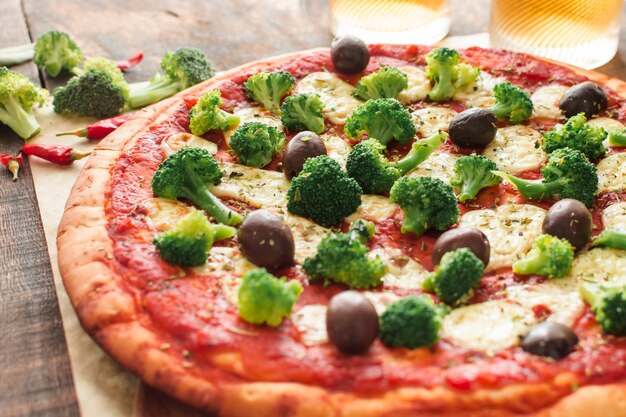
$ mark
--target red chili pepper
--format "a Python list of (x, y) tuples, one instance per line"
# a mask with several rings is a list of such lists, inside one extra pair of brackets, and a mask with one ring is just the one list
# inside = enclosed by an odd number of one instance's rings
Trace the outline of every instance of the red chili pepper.
[(30, 156), (35, 156), (56, 164), (63, 165), (70, 165), (73, 161), (81, 159), (89, 155), (92, 152), (81, 152), (77, 151), (70, 146), (53, 144), (27, 144), (21, 147), (21, 151)]
[(23, 159), (21, 153), (17, 156), (13, 156), (8, 154), (0, 153), (0, 163), (6, 167), (13, 175), (13, 181), (16, 181), (18, 177), (17, 178), (19, 168), (23, 163)]
[(120, 70), (124, 71), (135, 66), (140, 63), (143, 59), (143, 54), (144, 53), (140, 52), (135, 56), (126, 60), (116, 61), (116, 65)]
[(98, 121), (90, 125), (85, 128), (69, 132), (58, 133), (56, 136), (74, 135), (81, 137), (85, 137), (90, 140), (100, 140), (102, 139), (115, 130), (124, 123), (134, 118), (134, 112), (121, 115)]

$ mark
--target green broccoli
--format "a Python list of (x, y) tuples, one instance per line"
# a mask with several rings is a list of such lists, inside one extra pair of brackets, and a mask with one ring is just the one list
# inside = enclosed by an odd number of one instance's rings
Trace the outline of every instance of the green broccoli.
[(11, 66), (23, 63), (32, 60), (34, 55), (34, 43), (27, 43), (29, 44), (17, 45), (12, 47), (0, 48), (0, 66)]
[(302, 170), (297, 177), (293, 178), (288, 193), (288, 201), (287, 208), (290, 213), (306, 217), (323, 226), (328, 227), (336, 225), (346, 217), (355, 212), (361, 204), (362, 189), (354, 179), (350, 178), (337, 162), (325, 155), (321, 155), (314, 158), (308, 158), (305, 162)]
[(443, 323), (443, 316), (448, 312), (445, 307), (435, 305), (431, 298), (425, 295), (419, 296), (411, 295), (390, 304), (380, 317), (380, 339), (385, 345), (393, 347), (405, 347), (409, 348), (428, 347), (439, 341), (439, 333)]
[(220, 224), (211, 224), (204, 214), (201, 211), (196, 210), (183, 217), (175, 224), (173, 228), (155, 237), (153, 241), (161, 257), (171, 264), (186, 267), (190, 267), (203, 265), (206, 261), (208, 257), (207, 253), (211, 248), (214, 242), (232, 237), (237, 232), (234, 228)]
[(408, 86), (408, 79), (407, 75), (395, 67), (382, 67), (376, 72), (368, 75), (360, 79), (353, 94), (357, 98), (363, 101), (371, 99), (386, 98), (396, 98), (399, 93)]
[(186, 147), (171, 155), (160, 164), (152, 179), (152, 189), (155, 196), (171, 199), (185, 198), (195, 203), (219, 222), (229, 225), (236, 225), (242, 221), (242, 217), (222, 203), (217, 197), (212, 194), (205, 184), (209, 183), (215, 185), (221, 180), (222, 174), (217, 163), (213, 157), (207, 150), (202, 148)]
[(491, 171), (496, 175), (505, 179), (517, 188), (521, 195), (528, 199), (539, 200), (572, 198), (580, 201), (591, 208), (598, 185), (597, 169), (581, 152), (568, 148), (563, 148), (552, 152), (548, 157), (548, 163), (542, 168), (543, 180), (525, 180), (500, 171)]
[(81, 69), (75, 69), (74, 71), (78, 76), (90, 71), (103, 72), (109, 76), (114, 84), (121, 89), (125, 100), (127, 100), (129, 96), (129, 86), (125, 79), (122, 71), (118, 68), (117, 63), (106, 58), (99, 57), (97, 58), (88, 58)]
[(462, 90), (474, 83), (480, 73), (479, 69), (460, 62), (460, 56), (456, 50), (445, 47), (440, 47), (429, 52), (426, 56), (426, 61), (427, 65), (425, 71), (433, 86), (429, 95), (429, 98), (434, 101), (445, 101), (451, 99), (457, 90)]
[(257, 122), (247, 122), (238, 128), (230, 138), (229, 145), (237, 155), (240, 163), (257, 168), (263, 167), (270, 163), (274, 157), (278, 155), (284, 147), (286, 139), (284, 133), (276, 127)]
[(559, 278), (564, 276), (571, 268), (574, 257), (574, 248), (567, 240), (558, 238), (554, 236), (543, 234), (536, 238), (530, 251), (526, 256), (515, 262), (512, 266), (514, 273), (524, 275), (535, 274), (545, 276), (549, 278)]
[(459, 208), (451, 186), (436, 178), (430, 177), (401, 177), (392, 187), (390, 193), (390, 202), (398, 204), (404, 213), (404, 218), (401, 228), (402, 233), (412, 233), (419, 235), (432, 228), (442, 231), (457, 223), (459, 215)]
[(507, 81), (503, 83), (497, 84), (494, 88), (494, 96), (496, 100), (496, 104), (491, 109), (494, 115), (501, 119), (507, 119), (513, 124), (518, 124), (524, 122), (531, 116), (533, 109), (533, 104), (527, 92), (523, 89)]
[(413, 139), (416, 133), (416, 128), (407, 109), (402, 106), (396, 99), (376, 99), (369, 100), (355, 109), (353, 113), (348, 117), (344, 129), (344, 133), (350, 138), (357, 141), (366, 132), (369, 138), (374, 138), (386, 146), (392, 139), (402, 143), (407, 142)]
[(443, 256), (433, 272), (428, 275), (423, 283), (423, 289), (434, 293), (443, 302), (453, 305), (469, 298), (473, 293), (473, 289), (480, 280), (483, 274), (485, 267), (484, 263), (468, 248), (460, 248), (453, 251), (446, 252)]
[(615, 147), (626, 147), (626, 129), (613, 129), (608, 132), (607, 139), (610, 146)]
[(250, 76), (244, 84), (247, 95), (251, 100), (261, 104), (265, 108), (273, 113), (279, 113), (282, 98), (292, 90), (295, 83), (294, 77), (287, 72), (281, 71), (275, 72), (260, 72)]
[(84, 58), (81, 50), (71, 38), (66, 33), (58, 31), (51, 31), (44, 34), (38, 38), (34, 45), (34, 62), (40, 70), (45, 70), (48, 75), (55, 78), (63, 70), (72, 71), (81, 64)]
[(220, 108), (223, 104), (220, 90), (215, 90), (204, 94), (190, 110), (190, 121), (189, 125), (191, 132), (195, 135), (202, 135), (211, 130), (219, 129), (225, 131), (237, 126), (240, 120), (238, 116), (228, 113)]
[(125, 104), (124, 87), (117, 85), (108, 74), (100, 71), (90, 71), (78, 76), (74, 77), (68, 82), (66, 86), (56, 88), (53, 93), (54, 99), (53, 104), (55, 112), (61, 114), (70, 114), (89, 117), (104, 118), (119, 114), (123, 109)]
[(557, 125), (546, 132), (542, 132), (543, 150), (549, 154), (559, 149), (566, 148), (575, 149), (583, 153), (591, 161), (595, 161), (604, 155), (607, 149), (604, 147), (603, 142), (607, 137), (607, 133), (602, 127), (586, 124), (587, 120), (584, 113), (580, 113), (570, 118), (564, 125)]
[(128, 101), (129, 106), (134, 109), (155, 103), (176, 93), (197, 84), (210, 78), (214, 75), (214, 70), (212, 64), (202, 52), (196, 48), (184, 47), (172, 52), (167, 52), (164, 56), (161, 62), (161, 72), (154, 77), (147, 86), (134, 89), (131, 92)]
[(458, 198), (462, 202), (475, 198), (479, 191), (484, 188), (494, 186), (500, 183), (502, 179), (491, 172), (497, 169), (496, 163), (481, 155), (472, 154), (468, 156), (463, 156), (457, 160), (454, 166), (452, 178), (450, 180), (451, 185), (459, 190), (459, 194)]
[(284, 126), (290, 129), (299, 131), (308, 130), (318, 134), (324, 130), (324, 121), (322, 112), (324, 105), (319, 96), (314, 94), (296, 94), (290, 96), (285, 99), (281, 107), (281, 121)]
[(580, 286), (580, 291), (583, 299), (589, 303), (592, 311), (596, 314), (596, 320), (600, 325), (604, 332), (618, 336), (626, 336), (626, 286), (607, 286), (599, 284), (587, 282), (583, 282)]
[(346, 168), (349, 176), (355, 179), (366, 194), (381, 194), (389, 192), (394, 182), (403, 175), (422, 163), (436, 149), (444, 142), (448, 135), (444, 132), (440, 132), (428, 138), (416, 141), (405, 157), (390, 163), (383, 154), (385, 146), (375, 139), (368, 139), (356, 145), (347, 158)]
[(386, 265), (377, 257), (373, 259), (368, 258), (368, 249), (365, 243), (370, 239), (374, 232), (374, 227), (373, 223), (358, 220), (352, 224), (349, 233), (329, 234), (320, 242), (315, 256), (306, 259), (303, 266), (305, 271), (313, 281), (322, 278), (326, 280), (342, 283), (352, 288), (362, 289), (380, 285), (382, 276), (386, 273)]
[(245, 274), (239, 287), (237, 304), (239, 311), (239, 316), (244, 320), (253, 324), (266, 324), (273, 327), (280, 325), (284, 317), (290, 317), (292, 309), (303, 289), (300, 283), (296, 280), (286, 281), (285, 277), (276, 278), (264, 268), (258, 268), (250, 271)]
[(48, 96), (47, 91), (42, 89), (35, 85), (27, 78), (21, 74), (10, 70), (5, 67), (0, 67), (0, 122), (8, 126), (23, 139), (28, 139), (37, 134), (42, 129), (34, 114), (35, 105), (41, 107), (45, 102)]
[(624, 229), (609, 228), (604, 230), (597, 238), (592, 241), (591, 245), (592, 247), (599, 246), (603, 246), (618, 249), (626, 250), (626, 230)]

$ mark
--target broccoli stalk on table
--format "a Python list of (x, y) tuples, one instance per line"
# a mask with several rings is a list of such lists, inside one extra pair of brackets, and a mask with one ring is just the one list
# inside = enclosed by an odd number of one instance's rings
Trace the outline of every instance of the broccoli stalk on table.
[(55, 77), (59, 75), (62, 70), (72, 71), (82, 63), (84, 58), (81, 50), (66, 32), (54, 31), (50, 31), (38, 38), (34, 45), (34, 62), (40, 70), (45, 70), (48, 75)]
[(626, 129), (613, 129), (608, 132), (607, 140), (610, 146), (615, 147), (626, 147)]
[(37, 134), (42, 129), (34, 114), (34, 110), (35, 106), (42, 106), (45, 102), (48, 96), (47, 91), (42, 89), (35, 85), (27, 78), (21, 74), (10, 70), (5, 67), (0, 67), (0, 122), (8, 126), (23, 139), (28, 139)]
[(440, 146), (448, 136), (446, 132), (440, 132), (428, 138), (416, 141), (406, 156), (396, 161), (391, 162), (387, 160), (383, 153), (386, 148), (377, 139), (368, 139), (356, 145), (350, 153), (347, 159), (346, 168), (349, 176), (355, 179), (362, 188), (364, 193), (371, 194), (381, 194), (389, 192), (395, 181), (416, 167), (429, 157), (432, 152)]
[(431, 298), (425, 295), (420, 296), (412, 295), (391, 303), (380, 317), (380, 339), (385, 345), (393, 347), (404, 347), (409, 348), (428, 347), (439, 341), (439, 332), (443, 324), (443, 318), (448, 310), (443, 306), (435, 305)]
[(459, 201), (463, 202), (475, 198), (479, 191), (484, 188), (494, 186), (500, 183), (502, 179), (491, 172), (497, 169), (496, 163), (481, 155), (472, 154), (468, 156), (463, 156), (456, 161), (453, 170), (453, 175), (449, 183), (458, 190), (458, 195)]
[(609, 334), (620, 336), (626, 336), (626, 287), (622, 286), (603, 285), (589, 282), (582, 282), (580, 286), (580, 291), (583, 299), (589, 303), (591, 310), (596, 314), (596, 320), (600, 325), (603, 331)]
[(396, 99), (374, 99), (368, 101), (356, 108), (352, 114), (348, 117), (344, 129), (344, 133), (350, 138), (354, 140), (360, 139), (363, 134), (367, 133), (369, 138), (374, 138), (386, 146), (391, 140), (395, 140), (401, 143), (407, 142), (413, 139), (416, 133), (416, 128), (407, 109), (402, 106)]
[(202, 135), (209, 131), (218, 129), (224, 131), (228, 130), (235, 127), (239, 124), (240, 118), (237, 116), (225, 111), (220, 108), (223, 104), (220, 90), (215, 90), (204, 94), (190, 110), (190, 120), (189, 127), (191, 132), (195, 135)]
[(604, 230), (597, 238), (592, 241), (591, 245), (592, 247), (599, 246), (603, 246), (611, 248), (626, 250), (626, 229), (609, 228)]
[(429, 274), (423, 284), (423, 288), (427, 291), (433, 292), (439, 299), (448, 304), (456, 304), (462, 300), (470, 297), (473, 289), (482, 277), (485, 267), (482, 261), (468, 248), (460, 248), (444, 254), (439, 264), (432, 273)]
[(236, 229), (222, 224), (211, 224), (205, 215), (201, 211), (195, 210), (177, 221), (173, 228), (155, 237), (153, 241), (161, 257), (171, 264), (186, 267), (191, 267), (203, 265), (208, 260), (208, 252), (211, 248), (214, 242), (232, 237), (236, 233)]
[(524, 122), (531, 116), (533, 109), (533, 104), (527, 92), (521, 88), (507, 81), (503, 83), (497, 84), (494, 88), (494, 96), (496, 100), (496, 104), (491, 109), (492, 113), (499, 119), (507, 119), (513, 124), (518, 124)]
[(198, 148), (184, 148), (170, 156), (160, 164), (152, 179), (152, 189), (155, 196), (176, 200), (180, 198), (186, 198), (196, 204), (219, 222), (228, 225), (236, 225), (242, 221), (242, 217), (222, 203), (208, 188), (206, 184), (218, 185), (222, 174), (216, 161), (206, 149)]
[(299, 131), (308, 130), (318, 134), (324, 130), (324, 121), (322, 112), (324, 105), (319, 96), (315, 94), (294, 94), (285, 99), (281, 107), (281, 121), (284, 126), (290, 129)]
[(363, 101), (371, 99), (386, 98), (396, 98), (399, 93), (408, 86), (408, 79), (407, 75), (395, 67), (382, 67), (376, 72), (368, 75), (360, 79), (353, 94), (357, 98)]
[(229, 145), (238, 157), (240, 163), (257, 168), (263, 167), (270, 163), (274, 157), (278, 155), (284, 147), (286, 139), (284, 133), (278, 128), (257, 122), (247, 122), (238, 128), (230, 138)]
[(429, 98), (434, 101), (443, 101), (450, 100), (454, 95), (456, 91), (463, 91), (470, 85), (474, 84), (481, 71), (477, 68), (460, 62), (460, 56), (456, 50), (446, 47), (442, 47), (433, 50), (426, 55), (426, 61), (427, 65), (425, 71), (433, 86), (429, 95)]
[(275, 114), (279, 112), (282, 98), (292, 90), (295, 83), (294, 77), (287, 72), (280, 71), (274, 72), (260, 72), (250, 76), (244, 84), (247, 95), (251, 100), (261, 104), (265, 108)]
[(564, 276), (571, 268), (574, 257), (574, 248), (567, 240), (558, 238), (544, 233), (536, 238), (530, 251), (526, 256), (517, 261), (512, 265), (513, 271), (517, 274), (529, 275), (534, 274), (545, 276), (549, 278), (559, 278)]
[(603, 143), (607, 136), (607, 132), (602, 127), (590, 125), (586, 123), (585, 113), (580, 113), (570, 118), (564, 125), (557, 125), (546, 132), (542, 132), (543, 138), (543, 148), (545, 152), (549, 154), (559, 149), (566, 148), (575, 149), (583, 153), (591, 161), (595, 161), (604, 155), (607, 149), (604, 147)]

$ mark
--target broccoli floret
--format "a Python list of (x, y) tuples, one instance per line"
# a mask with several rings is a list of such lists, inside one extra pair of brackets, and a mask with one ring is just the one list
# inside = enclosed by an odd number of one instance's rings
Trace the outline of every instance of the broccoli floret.
[(419, 235), (432, 228), (442, 231), (457, 223), (459, 215), (459, 208), (451, 186), (436, 178), (430, 177), (401, 177), (392, 187), (390, 193), (390, 202), (398, 204), (404, 213), (404, 218), (401, 228), (402, 233), (412, 233)]
[(173, 228), (155, 237), (153, 241), (161, 257), (171, 264), (186, 267), (190, 267), (203, 265), (206, 261), (208, 257), (208, 252), (211, 248), (214, 242), (232, 237), (236, 231), (234, 228), (220, 224), (211, 224), (204, 214), (201, 211), (195, 210), (182, 218), (175, 224)]
[(152, 179), (152, 189), (155, 196), (171, 199), (185, 198), (195, 203), (219, 222), (229, 225), (236, 225), (242, 221), (242, 217), (222, 203), (217, 197), (213, 195), (207, 187), (207, 183), (217, 185), (221, 179), (222, 174), (216, 161), (206, 149), (187, 147), (171, 155), (160, 164)]
[(408, 86), (408, 79), (407, 75), (395, 67), (382, 67), (375, 73), (370, 74), (360, 79), (353, 94), (355, 97), (363, 101), (371, 99), (386, 98), (396, 98), (399, 93)]
[(238, 293), (237, 305), (239, 309), (239, 316), (244, 320), (253, 324), (266, 324), (273, 327), (280, 325), (284, 317), (290, 317), (292, 308), (303, 289), (300, 283), (295, 280), (286, 281), (285, 277), (276, 278), (264, 268), (257, 268), (246, 273), (243, 277)]
[(211, 130), (219, 129), (225, 131), (235, 127), (239, 124), (240, 118), (223, 110), (220, 108), (223, 104), (220, 90), (215, 90), (204, 94), (190, 110), (190, 121), (189, 125), (191, 132), (195, 135), (202, 135)]
[(307, 159), (300, 174), (292, 180), (288, 195), (288, 211), (293, 214), (304, 216), (325, 227), (332, 227), (357, 210), (361, 203), (362, 189), (355, 180), (347, 175), (336, 161), (325, 155)]
[(610, 146), (617, 147), (626, 147), (626, 129), (613, 129), (608, 132), (607, 140)]
[(285, 99), (281, 107), (281, 121), (283, 125), (290, 129), (299, 131), (304, 130), (308, 130), (320, 134), (324, 129), (324, 121), (322, 113), (324, 106), (319, 96), (315, 94), (297, 94), (289, 96)]
[(494, 186), (500, 183), (503, 180), (498, 176), (493, 174), (492, 171), (497, 170), (496, 164), (484, 156), (473, 154), (471, 155), (462, 157), (457, 160), (454, 166), (452, 178), (450, 180), (451, 185), (457, 188), (459, 192), (458, 199), (462, 202), (475, 198), (479, 191), (484, 188)]
[(40, 70), (45, 70), (47, 74), (56, 78), (63, 69), (71, 71), (80, 65), (84, 59), (82, 51), (66, 32), (55, 31), (51, 31), (44, 34), (38, 38), (34, 45), (34, 62)]
[(442, 47), (433, 50), (426, 55), (426, 74), (433, 84), (429, 97), (432, 101), (445, 101), (451, 99), (457, 90), (463, 90), (470, 85), (474, 83), (480, 73), (479, 69), (460, 62), (460, 56), (456, 50), (446, 47)]
[(0, 67), (0, 122), (8, 126), (23, 139), (27, 139), (38, 133), (41, 129), (40, 125), (35, 116), (33, 111), (36, 105), (40, 107), (45, 103), (48, 96), (47, 91), (42, 89), (35, 85), (27, 78), (21, 74), (10, 70), (5, 67)]
[(93, 58), (87, 59), (81, 69), (75, 69), (74, 71), (78, 76), (90, 71), (103, 72), (110, 77), (114, 85), (118, 86), (122, 91), (125, 100), (127, 100), (129, 96), (129, 87), (125, 79), (122, 71), (120, 70), (115, 62), (106, 58), (98, 57), (100, 58)]
[(539, 200), (572, 198), (580, 201), (588, 207), (593, 206), (593, 201), (598, 185), (597, 168), (586, 158), (584, 154), (576, 150), (568, 148), (564, 148), (555, 151), (548, 156), (548, 163), (542, 168), (543, 180), (525, 180), (500, 171), (491, 171), (495, 174), (507, 180), (517, 188), (521, 195), (528, 199)]
[(558, 238), (544, 233), (536, 238), (530, 251), (525, 257), (515, 262), (512, 266), (514, 273), (524, 275), (535, 274), (545, 276), (549, 278), (559, 278), (564, 276), (570, 269), (572, 265), (574, 257), (574, 248), (567, 240)]
[(416, 128), (407, 109), (402, 106), (396, 99), (375, 99), (369, 100), (355, 109), (353, 113), (348, 117), (344, 129), (344, 133), (350, 138), (356, 140), (360, 138), (364, 133), (368, 134), (369, 138), (374, 138), (386, 146), (392, 139), (402, 143), (412, 140), (416, 133)]
[(603, 246), (618, 249), (626, 250), (626, 229), (620, 229), (610, 228), (604, 230), (591, 244), (592, 247), (599, 246)]
[(531, 116), (533, 109), (533, 104), (527, 92), (523, 89), (507, 81), (503, 83), (497, 84), (494, 88), (494, 96), (496, 100), (496, 105), (490, 109), (495, 116), (501, 119), (507, 119), (513, 124), (518, 124), (524, 122)]
[(444, 254), (439, 264), (432, 273), (429, 274), (423, 283), (423, 288), (428, 291), (434, 292), (437, 297), (444, 302), (450, 304), (456, 304), (463, 299), (469, 298), (473, 292), (473, 289), (482, 277), (485, 267), (484, 263), (468, 248), (460, 248)]
[(172, 52), (167, 52), (164, 56), (161, 62), (161, 72), (154, 77), (147, 86), (138, 88), (132, 90), (129, 98), (128, 103), (131, 108), (138, 108), (157, 102), (174, 94), (208, 79), (214, 75), (213, 65), (201, 51), (195, 48), (188, 47), (184, 47)]
[(377, 139), (368, 139), (356, 145), (347, 158), (346, 168), (349, 176), (355, 179), (366, 194), (381, 194), (389, 192), (394, 182), (403, 175), (422, 163), (436, 149), (441, 145), (448, 135), (444, 131), (432, 136), (415, 142), (405, 157), (390, 163), (383, 154), (386, 148)]
[(381, 316), (380, 321), (380, 339), (386, 346), (414, 348), (431, 346), (439, 341), (439, 332), (442, 327), (442, 319), (446, 312), (446, 308), (436, 306), (430, 297), (424, 295), (420, 296), (411, 295), (394, 302), (388, 306)]
[(380, 285), (382, 276), (386, 273), (386, 265), (377, 257), (372, 259), (368, 258), (368, 249), (365, 244), (371, 237), (374, 231), (374, 225), (358, 219), (352, 226), (349, 233), (329, 234), (320, 242), (315, 256), (306, 259), (303, 266), (306, 273), (314, 280), (322, 279), (342, 283), (352, 288), (362, 289)]
[(103, 72), (97, 71), (90, 71), (71, 79), (66, 86), (56, 88), (53, 93), (54, 99), (53, 105), (55, 113), (64, 114), (70, 114), (89, 117), (105, 118), (119, 114), (123, 109), (125, 103), (124, 90), (114, 83), (109, 75)]
[(295, 83), (294, 77), (289, 73), (282, 71), (274, 72), (260, 72), (249, 77), (244, 84), (247, 95), (251, 100), (261, 104), (265, 108), (273, 113), (279, 113), (282, 98), (292, 90)]
[(626, 287), (622, 286), (608, 286), (586, 282), (582, 282), (580, 288), (581, 294), (584, 300), (590, 304), (591, 310), (596, 314), (596, 320), (600, 325), (604, 332), (618, 336), (626, 336)]
[(229, 141), (229, 146), (237, 155), (240, 163), (257, 168), (263, 167), (270, 163), (274, 157), (280, 153), (284, 146), (286, 139), (284, 133), (276, 127), (257, 122), (246, 122), (236, 130)]
[(607, 137), (607, 133), (602, 127), (586, 124), (587, 120), (584, 113), (580, 113), (572, 117), (563, 125), (557, 125), (546, 132), (542, 132), (543, 138), (543, 148), (545, 152), (549, 154), (559, 149), (566, 148), (575, 149), (583, 153), (591, 161), (595, 161), (604, 155), (607, 149), (604, 147), (603, 142)]

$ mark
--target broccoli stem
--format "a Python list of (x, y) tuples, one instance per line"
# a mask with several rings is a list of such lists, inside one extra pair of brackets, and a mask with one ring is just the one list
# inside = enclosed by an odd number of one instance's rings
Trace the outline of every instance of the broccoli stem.
[(461, 187), (461, 191), (458, 197), (460, 202), (464, 202), (468, 200), (472, 199), (483, 189), (485, 184), (483, 175), (478, 177), (473, 177), (469, 180), (464, 181)]
[(533, 274), (541, 270), (543, 266), (547, 264), (548, 260), (548, 255), (544, 252), (533, 250), (523, 258), (517, 261), (513, 265), (513, 272), (524, 275), (528, 275)]
[(6, 48), (0, 49), (0, 66), (10, 66), (20, 64), (32, 60), (34, 55), (34, 43), (22, 45)]
[(590, 306), (592, 310), (594, 310), (602, 298), (601, 296), (600, 285), (596, 283), (582, 281), (579, 286), (579, 291), (582, 297)]
[(394, 162), (391, 162), (389, 165), (400, 170), (403, 175), (415, 168), (425, 160), (441, 145), (448, 135), (442, 131), (430, 137), (417, 141), (413, 144), (411, 149), (404, 158)]
[(427, 230), (431, 227), (429, 222), (430, 218), (429, 213), (422, 213), (410, 212), (404, 211), (404, 220), (401, 227), (401, 232), (406, 233), (411, 232), (419, 236), (423, 234)]
[(626, 250), (626, 230), (610, 229), (606, 229), (592, 242), (591, 246), (605, 246), (611, 248)]
[(441, 64), (439, 67), (439, 71), (438, 78), (434, 87), (429, 95), (431, 99), (436, 101), (449, 100), (454, 94), (454, 89), (452, 83), (452, 65), (446, 64)]
[(615, 130), (611, 130), (608, 134), (608, 142), (611, 146), (616, 147), (626, 147), (626, 130), (613, 129)]
[(232, 237), (236, 233), (236, 229), (226, 225), (222, 224), (213, 224), (212, 229), (214, 234), (213, 241), (215, 242), (226, 239)]
[(24, 110), (17, 99), (9, 95), (0, 109), (0, 121), (8, 126), (23, 139), (28, 139), (37, 134), (41, 129), (40, 125), (34, 115)]
[(525, 198), (533, 200), (543, 200), (552, 198), (556, 194), (563, 188), (562, 182), (558, 180), (549, 182), (544, 182), (541, 180), (527, 180), (516, 177), (501, 171), (490, 171), (495, 175), (499, 176), (506, 180), (515, 186), (518, 190)]
[(147, 86), (134, 89), (131, 88), (130, 95), (128, 99), (128, 106), (133, 109), (143, 107), (157, 102), (163, 99), (171, 96), (182, 90), (183, 86), (179, 81), (174, 81), (168, 77), (163, 77), (154, 82), (150, 82)]

